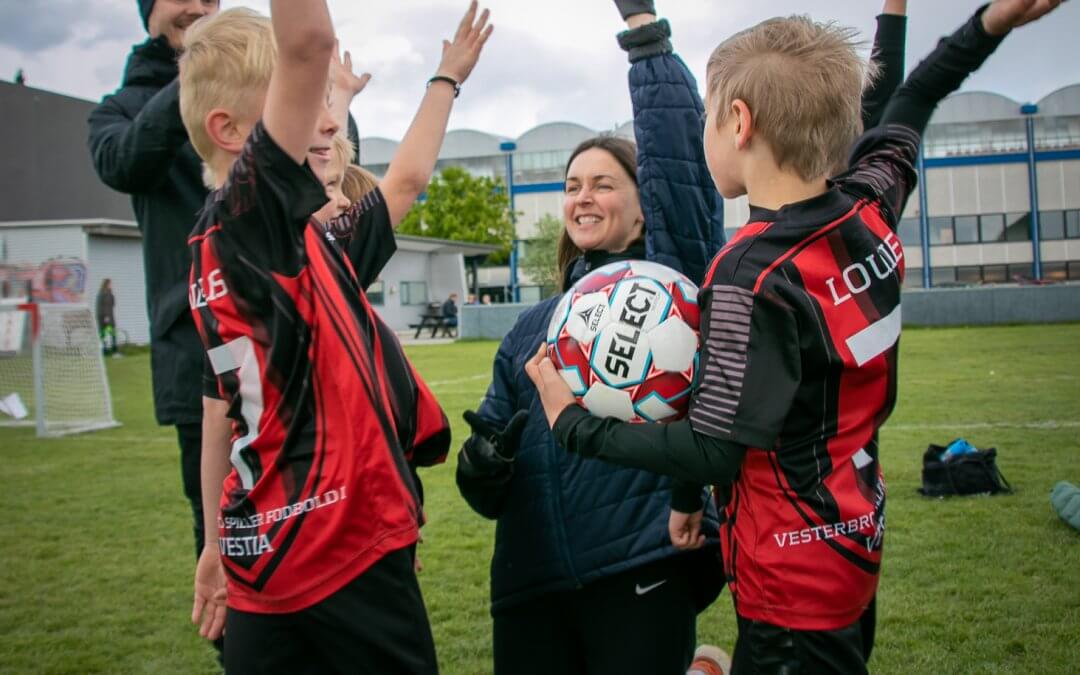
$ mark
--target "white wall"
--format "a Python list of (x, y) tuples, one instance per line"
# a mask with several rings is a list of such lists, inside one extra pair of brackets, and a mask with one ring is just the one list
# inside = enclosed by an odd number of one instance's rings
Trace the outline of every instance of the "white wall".
[(3, 243), (0, 249), (3, 255), (1, 262), (12, 264), (19, 263), (39, 263), (57, 257), (72, 257), (87, 261), (87, 254), (85, 237), (79, 225), (68, 226), (44, 226), (10, 227), (0, 228), (0, 239)]
[(374, 306), (384, 321), (395, 330), (405, 330), (409, 324), (417, 322), (424, 309), (423, 305), (402, 306), (400, 287), (402, 281), (422, 281), (428, 285), (428, 302), (433, 301), (429, 267), (428, 254), (398, 250), (387, 264), (379, 278), (384, 282), (384, 304)]
[(90, 235), (88, 239), (88, 263), (87, 302), (93, 307), (97, 292), (103, 278), (110, 278), (116, 302), (116, 327), (125, 333), (129, 342), (135, 344), (148, 344), (150, 340), (149, 322), (147, 311), (143, 260), (140, 239), (136, 238), (97, 236)]

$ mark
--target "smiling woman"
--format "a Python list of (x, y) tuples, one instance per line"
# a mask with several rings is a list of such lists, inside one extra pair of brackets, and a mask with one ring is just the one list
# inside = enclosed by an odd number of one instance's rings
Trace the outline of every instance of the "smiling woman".
[[(623, 469), (568, 453), (555, 442), (523, 366), (543, 340), (558, 298), (540, 303), (522, 314), (496, 354), (493, 381), (478, 413), (465, 413), (474, 430), (458, 457), (457, 481), (465, 500), (481, 515), (498, 520), (491, 583), (496, 675), (562, 672), (681, 672), (689, 663), (695, 647), (695, 614), (714, 599), (722, 584), (716, 558), (718, 525), (712, 508), (702, 518), (703, 549), (682, 555), (670, 542), (668, 520), (673, 481), (649, 472)], [(585, 140), (571, 153), (565, 171), (563, 223), (556, 259), (565, 289), (597, 267), (620, 260), (650, 259), (678, 269), (699, 282), (709, 259), (722, 245), (722, 205), (709, 177), (701, 144), (703, 107), (693, 77), (671, 50), (669, 24), (655, 21), (651, 2), (615, 2), (632, 28), (618, 38), (631, 60), (630, 81), (638, 146), (623, 137), (601, 136)]]

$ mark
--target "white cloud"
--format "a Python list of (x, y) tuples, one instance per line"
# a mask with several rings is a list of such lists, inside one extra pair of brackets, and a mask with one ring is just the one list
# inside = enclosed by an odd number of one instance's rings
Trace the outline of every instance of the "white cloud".
[[(610, 0), (490, 0), (495, 32), (456, 106), (450, 125), (517, 136), (535, 124), (565, 119), (603, 130), (631, 116), (626, 86), (626, 59), (613, 37), (623, 26)], [(117, 88), (130, 46), (145, 37), (133, 0), (44, 0), (31, 3), (0, 2), (0, 77), (12, 78), (17, 68), (24, 68), (30, 85), (95, 100)], [(399, 138), (410, 121), (426, 81), (437, 68), (442, 38), (451, 36), (466, 2), (462, 0), (397, 0), (393, 3), (356, 3), (349, 0), (329, 0), (342, 44), (353, 52), (356, 67), (373, 72), (374, 80), (353, 106), (363, 134)], [(1036, 100), (1060, 86), (1080, 82), (1080, 50), (1073, 34), (1080, 23), (1080, 5), (1067, 2), (1054, 17), (1016, 32), (964, 87), (997, 91), (1021, 101)], [(660, 13), (672, 21), (675, 46), (702, 85), (707, 56), (721, 39), (774, 14), (804, 13), (860, 27), (870, 41), (877, 3), (776, 0), (765, 3), (719, 3), (709, 0), (659, 0)], [(977, 3), (912, 3), (907, 57), (909, 69), (932, 48), (939, 36), (964, 20)], [(237, 2), (225, 0), (224, 7), (242, 4), (267, 12), (268, 1)]]

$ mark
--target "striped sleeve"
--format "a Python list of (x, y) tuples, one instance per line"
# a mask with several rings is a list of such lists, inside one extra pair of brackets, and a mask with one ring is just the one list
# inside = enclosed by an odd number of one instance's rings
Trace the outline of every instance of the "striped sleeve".
[(800, 372), (797, 325), (789, 307), (764, 293), (755, 294), (737, 286), (716, 285), (707, 290), (704, 306), (700, 376), (691, 401), (689, 416), (692, 427), (696, 432), (754, 447), (772, 448), (780, 434), (798, 387)]
[(916, 165), (921, 137), (915, 130), (901, 124), (890, 124), (872, 130), (863, 136), (853, 148), (850, 170), (834, 181), (838, 186), (884, 205), (888, 212), (890, 225), (895, 229), (907, 201), (917, 184)]

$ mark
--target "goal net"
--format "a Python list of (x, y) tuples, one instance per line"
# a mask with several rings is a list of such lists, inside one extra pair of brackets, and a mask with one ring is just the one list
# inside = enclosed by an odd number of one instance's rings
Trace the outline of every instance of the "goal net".
[(55, 436), (116, 426), (95, 318), (90, 308), (84, 304), (64, 303), (20, 303), (0, 301), (0, 426), (36, 426), (38, 436)]

